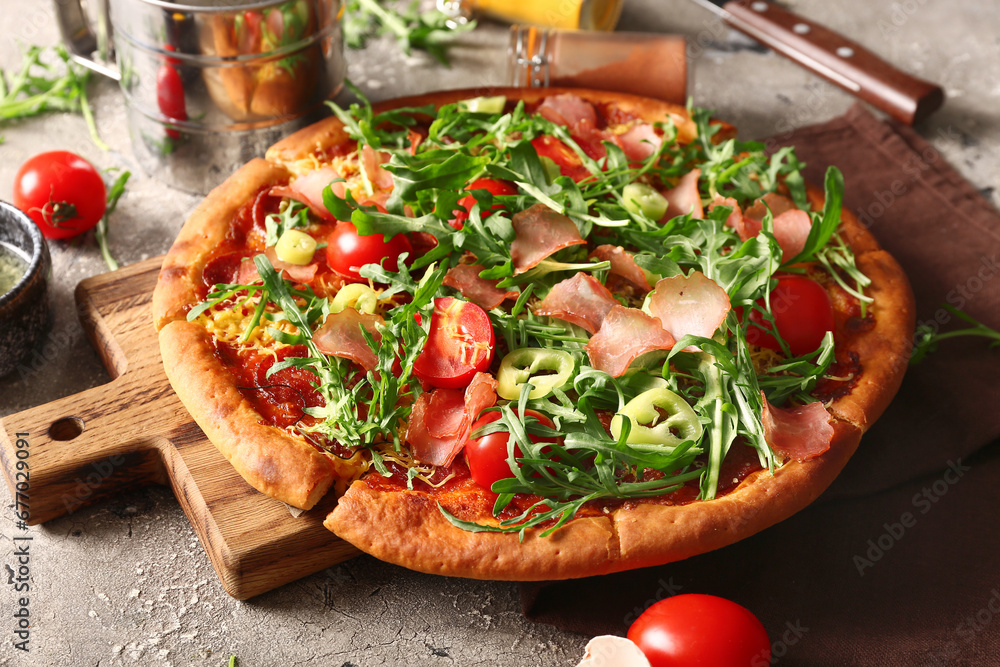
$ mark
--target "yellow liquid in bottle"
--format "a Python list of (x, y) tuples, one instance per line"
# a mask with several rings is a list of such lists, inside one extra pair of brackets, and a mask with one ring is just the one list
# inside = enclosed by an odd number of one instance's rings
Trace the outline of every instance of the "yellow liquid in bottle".
[(474, 9), (487, 15), (512, 23), (527, 24), (567, 30), (613, 30), (621, 13), (622, 0), (473, 0)]

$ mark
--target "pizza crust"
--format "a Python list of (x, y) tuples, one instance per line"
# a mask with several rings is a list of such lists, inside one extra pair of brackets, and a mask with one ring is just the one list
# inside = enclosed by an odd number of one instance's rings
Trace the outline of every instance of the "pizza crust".
[(262, 493), (302, 509), (310, 509), (323, 497), (335, 480), (349, 478), (357, 473), (360, 456), (347, 461), (331, 458), (300, 438), (294, 438), (279, 428), (263, 423), (259, 414), (241, 394), (215, 354), (209, 334), (198, 324), (185, 321), (172, 321), (159, 332), (160, 347), (166, 374), (179, 398), (208, 437), (245, 480)]
[(544, 539), (537, 528), (528, 531), (522, 543), (516, 534), (466, 531), (451, 524), (439, 511), (435, 499), (425, 492), (404, 490), (386, 491), (373, 489), (364, 479), (354, 482), (324, 523), (327, 528), (374, 557), (422, 572), (471, 578), (526, 581), (576, 578), (669, 563), (732, 544), (789, 517), (811, 503), (831, 483), (858, 446), (862, 431), (853, 425), (836, 419), (831, 447), (824, 455), (801, 463), (791, 461), (771, 474), (767, 471), (753, 472), (733, 491), (715, 500), (675, 506), (644, 504), (613, 509), (605, 516), (577, 518)]

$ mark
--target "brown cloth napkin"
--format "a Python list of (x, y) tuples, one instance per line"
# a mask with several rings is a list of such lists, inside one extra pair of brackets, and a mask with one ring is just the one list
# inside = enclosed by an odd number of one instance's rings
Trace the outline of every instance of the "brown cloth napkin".
[[(1000, 490), (1000, 400), (1000, 351), (990, 350), (983, 339), (953, 339), (908, 372), (900, 392), (881, 420), (864, 436), (860, 448), (836, 482), (816, 503), (787, 521), (729, 547), (674, 564), (576, 581), (521, 584), (522, 609), (529, 619), (587, 635), (624, 634), (637, 615), (655, 600), (678, 593), (709, 593), (735, 600), (759, 615), (772, 640), (773, 665), (1000, 665), (1000, 526), (996, 506)], [(916, 296), (918, 323), (939, 320), (943, 330), (965, 327), (940, 307), (946, 301), (996, 329), (1000, 323), (1000, 214), (924, 140), (908, 127), (880, 122), (859, 105), (840, 118), (775, 138), (769, 145), (795, 145), (809, 180), (820, 184), (827, 165), (839, 165), (846, 178), (845, 206), (860, 218), (908, 272)]]

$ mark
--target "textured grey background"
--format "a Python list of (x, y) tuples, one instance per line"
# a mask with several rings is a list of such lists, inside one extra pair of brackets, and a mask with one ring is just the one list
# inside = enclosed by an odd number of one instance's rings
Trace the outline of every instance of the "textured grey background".
[[(516, 584), (427, 577), (362, 556), (244, 603), (225, 595), (192, 529), (168, 489), (149, 488), (32, 529), (31, 653), (27, 655), (11, 647), (13, 589), (0, 579), (0, 665), (225, 665), (230, 652), (240, 656), (240, 665), (496, 665), (575, 666), (587, 638), (528, 623), (520, 615)], [(1000, 6), (986, 0), (906, 0), (900, 3), (865, 0), (793, 0), (786, 7), (848, 35), (893, 62), (946, 87), (948, 105), (919, 129), (952, 164), (997, 205), (1000, 198), (993, 190), (1000, 178)], [(681, 0), (626, 0), (620, 30), (679, 32), (708, 45), (693, 50), (693, 99), (739, 127), (744, 137), (762, 137), (836, 116), (853, 103), (851, 97), (784, 59), (719, 26), (712, 15)], [(47, 341), (37, 349), (34, 372), (0, 378), (0, 417), (106, 382), (108, 378), (77, 323), (72, 293), (79, 280), (106, 270), (90, 234), (74, 242), (53, 242), (55, 324)], [(349, 76), (375, 100), (441, 88), (501, 83), (506, 27), (485, 23), (454, 51), (454, 66), (445, 70), (423, 55), (403, 56), (392, 42), (376, 41), (365, 51), (349, 53)], [(121, 100), (114, 83), (100, 82), (92, 88), (98, 126), (112, 150), (104, 154), (90, 142), (80, 116), (56, 115), (0, 127), (0, 198), (9, 199), (15, 170), (28, 157), (43, 150), (68, 149), (83, 155), (100, 167), (119, 166), (139, 172), (130, 151)], [(112, 248), (123, 265), (164, 253), (198, 198), (172, 190), (137, 173), (112, 222)], [(51, 44), (58, 39), (50, 2), (0, 0), (0, 68), (9, 69), (20, 63), (18, 43)], [(6, 505), (0, 512), (0, 562), (12, 564), (13, 516)]]

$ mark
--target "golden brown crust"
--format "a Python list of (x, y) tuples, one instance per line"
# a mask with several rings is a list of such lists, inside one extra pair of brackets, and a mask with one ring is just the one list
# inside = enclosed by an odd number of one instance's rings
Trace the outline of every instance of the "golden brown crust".
[(164, 260), (153, 296), (153, 317), (158, 330), (171, 321), (185, 318), (190, 307), (200, 301), (197, 289), (208, 256), (229, 234), (232, 221), (238, 211), (263, 186), (287, 182), (289, 174), (284, 168), (274, 166), (261, 159), (254, 159), (245, 165), (222, 184), (210, 192), (185, 223)]
[(385, 492), (374, 489), (363, 480), (353, 483), (324, 523), (327, 528), (364, 551), (380, 559), (424, 572), (481, 579), (535, 580), (579, 577), (602, 572), (601, 566), (614, 560), (616, 547), (610, 520), (604, 517), (583, 518), (575, 520), (552, 535), (542, 538), (533, 530), (519, 543), (517, 535), (482, 532), (474, 533), (457, 528), (448, 522), (438, 509), (435, 500), (424, 493), (413, 491)]
[(351, 474), (345, 463), (326, 456), (300, 438), (294, 438), (278, 428), (263, 423), (259, 414), (241, 394), (215, 354), (209, 334), (198, 324), (185, 321), (171, 321), (159, 333), (160, 348), (167, 376), (179, 398), (205, 433), (243, 478), (262, 493), (302, 509), (309, 509), (323, 496), (337, 477)]
[(874, 328), (853, 338), (849, 349), (857, 353), (862, 367), (860, 376), (850, 393), (832, 402), (827, 408), (831, 413), (856, 425), (866, 431), (884, 411), (900, 386), (907, 367), (911, 351), (915, 324), (915, 304), (909, 283), (902, 269), (892, 256), (883, 250), (873, 250), (856, 257), (857, 267), (872, 281), (865, 293), (875, 299), (871, 306)]
[(835, 432), (828, 452), (804, 463), (790, 462), (772, 474), (764, 470), (749, 475), (735, 490), (713, 501), (674, 506), (643, 504), (610, 510), (606, 516), (578, 518), (544, 539), (536, 528), (527, 532), (524, 542), (519, 542), (516, 534), (473, 533), (451, 525), (440, 512), (434, 499), (424, 492), (407, 490), (383, 491), (374, 489), (363, 479), (353, 483), (324, 524), (328, 529), (375, 557), (423, 572), (482, 579), (547, 580), (582, 577), (672, 562), (732, 544), (789, 517), (809, 504), (831, 483), (858, 446), (862, 430), (843, 421), (833, 421)]

